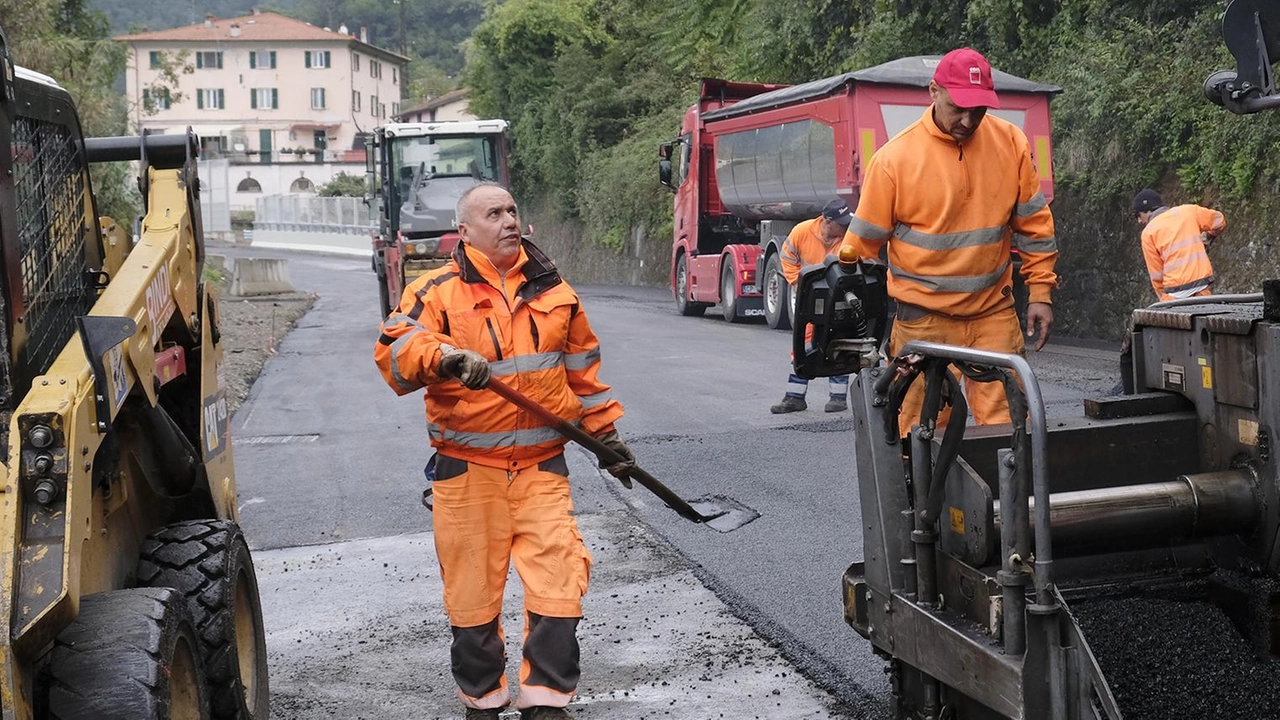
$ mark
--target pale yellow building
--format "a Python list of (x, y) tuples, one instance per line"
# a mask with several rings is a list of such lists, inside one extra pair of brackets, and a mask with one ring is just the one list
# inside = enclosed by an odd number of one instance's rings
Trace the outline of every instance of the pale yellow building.
[(470, 112), (466, 88), (460, 88), (426, 100), (393, 115), (394, 122), (411, 123), (426, 123), (450, 121), (469, 121), (480, 119)]
[[(115, 38), (130, 48), (126, 80), (131, 120), (135, 130), (144, 133), (176, 133), (190, 126), (201, 137), (204, 157), (228, 157), (232, 162), (231, 181), (251, 193), (296, 192), (326, 181), (339, 171), (364, 173), (363, 136), (400, 112), (404, 70), (409, 58), (370, 44), (363, 28), (354, 36), (346, 27), (322, 28), (268, 11), (224, 20), (210, 16), (202, 23), (166, 30), (123, 35)], [(175, 93), (155, 90), (163, 82), (162, 67), (175, 62), (189, 66), (192, 72), (179, 74)], [(293, 164), (312, 163), (301, 175), (287, 168), (235, 168), (242, 164)], [(310, 182), (296, 181), (306, 175)]]

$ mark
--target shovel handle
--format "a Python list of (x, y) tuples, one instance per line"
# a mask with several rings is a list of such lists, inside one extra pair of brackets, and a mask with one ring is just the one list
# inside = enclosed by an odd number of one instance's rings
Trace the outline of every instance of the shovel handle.
[[(625, 458), (577, 426), (564, 420), (513, 388), (496, 379), (490, 378), (486, 387), (500, 396), (529, 413), (567, 438), (573, 440), (593, 453), (599, 459), (607, 464), (627, 462)], [(628, 475), (662, 500), (670, 508), (685, 518), (698, 524), (715, 518), (700, 513), (666, 486), (637, 465), (633, 465)]]

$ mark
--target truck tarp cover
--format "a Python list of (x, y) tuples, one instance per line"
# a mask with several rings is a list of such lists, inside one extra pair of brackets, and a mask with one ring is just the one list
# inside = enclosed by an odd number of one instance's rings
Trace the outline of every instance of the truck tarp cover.
[[(702, 117), (704, 122), (743, 115), (832, 95), (845, 86), (857, 83), (866, 83), (918, 87), (927, 87), (941, 56), (915, 56), (900, 59), (872, 67), (773, 91), (752, 97), (727, 107), (706, 113)], [(993, 77), (996, 92), (1005, 92), (1054, 94), (1062, 91), (1056, 86), (1039, 83), (993, 69)]]

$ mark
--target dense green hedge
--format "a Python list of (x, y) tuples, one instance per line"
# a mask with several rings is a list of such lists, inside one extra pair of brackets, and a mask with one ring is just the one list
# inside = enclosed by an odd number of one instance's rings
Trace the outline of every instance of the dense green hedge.
[(1270, 207), (1280, 176), (1271, 157), (1280, 144), (1280, 113), (1235, 117), (1204, 100), (1200, 86), (1211, 71), (1234, 66), (1220, 38), (1221, 1), (1167, 0), (1154, 5), (1140, 0), (882, 0), (860, 3), (826, 0), (804, 3), (760, 0), (509, 0), (491, 7), (470, 43), (467, 75), (475, 111), (512, 120), (516, 142), (515, 185), (521, 196), (551, 200), (564, 217), (582, 220), (594, 241), (617, 247), (637, 223), (651, 233), (669, 231), (670, 197), (656, 184), (656, 146), (677, 133), (681, 111), (695, 98), (698, 77), (715, 76), (754, 81), (801, 82), (913, 54), (940, 53), (962, 45), (977, 47), (1000, 69), (1064, 88), (1052, 104), (1055, 130), (1055, 169), (1059, 188), (1083, 200), (1079, 213), (1119, 213), (1137, 189), (1150, 184), (1224, 208), (1256, 200)]

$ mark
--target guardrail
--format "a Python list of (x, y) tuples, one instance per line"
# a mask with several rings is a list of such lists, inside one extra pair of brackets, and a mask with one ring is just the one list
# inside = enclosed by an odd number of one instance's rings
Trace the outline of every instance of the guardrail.
[(329, 197), (286, 195), (269, 195), (257, 199), (252, 236), (252, 246), (368, 256), (371, 252), (370, 232), (377, 227), (377, 219), (361, 197)]

